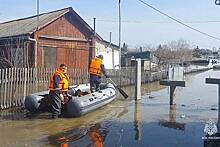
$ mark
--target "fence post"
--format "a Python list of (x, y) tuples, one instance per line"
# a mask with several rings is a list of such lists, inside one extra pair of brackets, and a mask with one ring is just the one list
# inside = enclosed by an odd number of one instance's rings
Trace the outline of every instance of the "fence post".
[(136, 75), (135, 80), (136, 78), (135, 83), (135, 100), (140, 100), (141, 98), (141, 59), (140, 58), (136, 59), (137, 64), (136, 62)]
[(3, 109), (3, 89), (1, 88), (3, 88), (2, 84), (3, 86), (3, 74), (2, 73), (4, 69), (0, 69), (0, 109)]
[(5, 82), (4, 87), (4, 105), (3, 103), (5, 109), (6, 107), (7, 109), (7, 94), (6, 96), (7, 92), (7, 81), (8, 69), (7, 68), (5, 69), (4, 82)]
[(24, 68), (24, 90), (22, 103), (23, 106), (26, 94), (26, 90), (27, 78), (27, 68)]
[(12, 99), (13, 91), (13, 86), (14, 82), (13, 84), (14, 78), (13, 74), (14, 76), (14, 68), (11, 68), (11, 74), (9, 75), (10, 77), (10, 94), (9, 99), (10, 97), (9, 102), (10, 107), (14, 106), (13, 105)]

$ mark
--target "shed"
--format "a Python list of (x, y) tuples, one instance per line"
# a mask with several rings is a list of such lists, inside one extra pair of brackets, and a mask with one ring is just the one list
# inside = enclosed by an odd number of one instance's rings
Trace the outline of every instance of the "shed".
[[(62, 9), (29, 17), (10, 21), (2, 23), (0, 23), (0, 58), (9, 61), (13, 66), (18, 67), (56, 67), (63, 63), (67, 64), (70, 68), (88, 69), (89, 60), (95, 55), (94, 40), (94, 31), (71, 7)], [(99, 38), (101, 36), (95, 35)]]

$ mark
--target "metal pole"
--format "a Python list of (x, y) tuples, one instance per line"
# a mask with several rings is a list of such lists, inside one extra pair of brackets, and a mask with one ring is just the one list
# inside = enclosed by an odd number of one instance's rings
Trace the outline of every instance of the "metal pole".
[(36, 38), (34, 37), (35, 38), (31, 40), (35, 41), (35, 67), (37, 67), (37, 63), (38, 49), (38, 36), (39, 22), (39, 14), (40, 4), (40, 0), (37, 0), (37, 19), (36, 34)]
[(94, 19), (94, 24), (93, 22), (94, 28), (94, 37), (96, 33), (96, 18), (92, 18)]
[(119, 0), (119, 69), (121, 69), (121, 0)]
[(39, 23), (39, 9), (40, 5), (39, 7), (40, 3), (39, 0), (37, 0), (37, 29), (38, 31)]
[(110, 32), (110, 44), (111, 44), (112, 32)]

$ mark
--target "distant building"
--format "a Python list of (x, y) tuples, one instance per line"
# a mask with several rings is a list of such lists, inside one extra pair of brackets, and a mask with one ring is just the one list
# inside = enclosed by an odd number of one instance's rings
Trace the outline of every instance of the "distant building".
[(122, 56), (122, 67), (136, 66), (134, 65), (136, 64), (134, 60), (131, 59), (134, 59), (138, 58), (142, 59), (142, 66), (144, 66), (144, 62), (148, 60), (150, 60), (151, 56), (151, 52), (149, 51), (145, 51), (141, 52), (128, 52)]
[(119, 46), (116, 45), (107, 41), (99, 39), (96, 39), (95, 44), (95, 51), (96, 55), (100, 55), (99, 54), (103, 55), (104, 58), (103, 61), (106, 69), (118, 69), (119, 67)]

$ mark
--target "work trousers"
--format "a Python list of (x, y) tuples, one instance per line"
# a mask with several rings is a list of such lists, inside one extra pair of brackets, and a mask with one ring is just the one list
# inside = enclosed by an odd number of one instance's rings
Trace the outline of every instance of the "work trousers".
[(51, 105), (51, 111), (53, 116), (59, 116), (61, 113), (61, 109), (62, 105), (61, 104), (61, 100), (59, 94), (54, 91), (50, 91), (49, 93), (50, 99), (49, 97), (49, 101)]
[(99, 76), (90, 74), (90, 88), (91, 92), (99, 91), (100, 89), (101, 77)]

